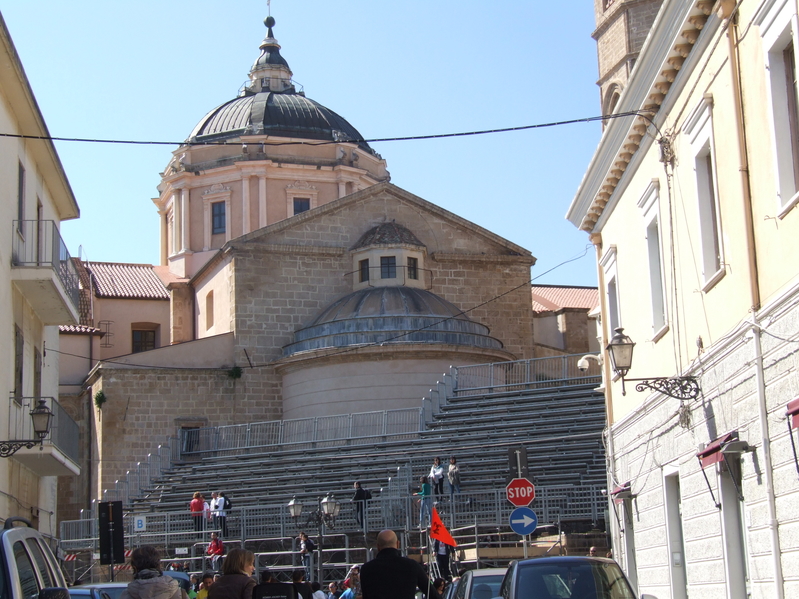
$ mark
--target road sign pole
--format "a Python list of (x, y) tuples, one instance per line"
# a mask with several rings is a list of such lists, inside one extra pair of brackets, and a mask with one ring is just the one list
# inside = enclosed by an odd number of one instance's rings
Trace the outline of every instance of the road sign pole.
[(524, 551), (524, 559), (528, 559), (528, 535), (524, 535), (523, 537)]
[(521, 462), (520, 457), (520, 453), (521, 453), (519, 449), (515, 450), (517, 465), (517, 476), (518, 478), (522, 478)]

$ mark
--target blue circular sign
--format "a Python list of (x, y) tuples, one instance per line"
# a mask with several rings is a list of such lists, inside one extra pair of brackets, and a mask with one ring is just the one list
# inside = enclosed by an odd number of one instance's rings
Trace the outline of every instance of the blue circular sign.
[(511, 529), (516, 533), (523, 536), (530, 534), (537, 528), (538, 520), (537, 516), (533, 510), (528, 507), (518, 507), (511, 512), (509, 522)]

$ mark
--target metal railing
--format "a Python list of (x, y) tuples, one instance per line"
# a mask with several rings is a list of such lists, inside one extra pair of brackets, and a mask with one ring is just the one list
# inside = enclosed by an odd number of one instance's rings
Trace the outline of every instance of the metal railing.
[(12, 266), (28, 268), (39, 267), (50, 267), (54, 270), (62, 284), (67, 295), (77, 311), (79, 303), (79, 277), (66, 245), (61, 237), (56, 222), (51, 220), (14, 220), (13, 224), (12, 237)]
[(452, 367), (454, 396), (478, 395), (480, 394), (543, 389), (568, 385), (591, 384), (601, 384), (602, 375), (601, 368), (591, 359), (586, 370), (578, 370), (577, 363), (583, 354), (572, 354), (562, 356), (485, 364)]
[[(149, 544), (168, 548), (192, 546), (196, 543), (207, 543), (214, 521), (207, 520), (205, 530), (197, 531), (191, 514), (187, 510), (179, 512), (130, 512), (123, 517), (127, 547)], [(539, 526), (556, 525), (559, 521), (580, 520), (596, 523), (604, 518), (606, 500), (599, 486), (536, 486), (536, 496), (530, 506), (538, 514)], [(270, 538), (294, 536), (301, 530), (314, 530), (314, 525), (305, 511), (296, 521), (289, 516), (286, 502), (236, 508), (227, 511), (227, 538), (243, 542)], [(455, 494), (453, 502), (448, 495), (437, 498), (436, 508), (444, 522), (451, 528), (479, 525), (507, 529), (510, 514), (514, 507), (506, 500), (504, 488), (491, 491)], [(388, 528), (410, 530), (419, 528), (420, 510), (417, 499), (406, 493), (402, 496), (382, 495), (365, 502), (364, 530), (376, 531)], [(60, 522), (61, 548), (66, 551), (90, 550), (98, 547), (97, 517), (89, 517), (80, 520)], [(354, 502), (344, 501), (333, 530), (338, 533), (359, 531)], [(198, 555), (202, 555), (206, 545), (199, 545)], [(139, 529), (135, 528), (135, 521), (139, 519)]]
[(180, 434), (180, 460), (198, 459), (210, 456), (223, 456), (229, 453), (243, 450), (262, 449), (301, 443), (308, 447), (318, 448), (371, 443), (378, 439), (393, 440), (419, 434), (422, 426), (420, 408), (409, 408), (300, 419), (282, 420), (195, 429), (181, 429)]
[(77, 464), (79, 460), (79, 426), (53, 397), (12, 397), (9, 403), (9, 430), (8, 434), (10, 439), (38, 439), (37, 435), (34, 433), (32, 420), (30, 416), (31, 409), (36, 407), (40, 399), (45, 400), (45, 404), (53, 413), (49, 435), (44, 440), (44, 445), (51, 444)]

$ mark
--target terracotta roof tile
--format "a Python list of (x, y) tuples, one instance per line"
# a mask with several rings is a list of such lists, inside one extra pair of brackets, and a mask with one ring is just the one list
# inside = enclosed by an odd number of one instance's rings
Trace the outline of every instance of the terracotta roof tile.
[(169, 294), (164, 284), (155, 272), (153, 265), (141, 264), (107, 263), (88, 262), (86, 266), (92, 276), (94, 284), (94, 290), (97, 297), (125, 299), (146, 299), (169, 300)]
[(599, 303), (598, 289), (594, 287), (586, 287), (551, 285), (531, 285), (533, 312), (541, 312), (556, 311), (567, 308), (577, 308), (589, 311), (597, 307)]

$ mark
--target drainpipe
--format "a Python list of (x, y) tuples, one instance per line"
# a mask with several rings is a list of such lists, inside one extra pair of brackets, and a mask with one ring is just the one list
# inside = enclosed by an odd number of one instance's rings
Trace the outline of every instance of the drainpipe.
[(740, 2), (736, 3), (732, 0), (724, 0), (720, 3), (719, 16), (729, 20), (728, 39), (733, 90), (736, 127), (739, 140), (739, 150), (740, 168), (744, 207), (744, 217), (749, 276), (750, 298), (753, 313), (751, 334), (754, 343), (756, 384), (758, 405), (758, 421), (760, 429), (768, 512), (768, 524), (775, 589), (775, 599), (784, 599), (784, 586), (774, 484), (766, 399), (766, 389), (763, 363), (760, 326), (757, 321), (756, 312), (760, 307), (759, 281), (749, 168), (746, 127), (743, 98), (740, 54), (738, 50), (739, 38), (737, 12)]
[(761, 433), (761, 442), (764, 465), (765, 490), (767, 495), (768, 517), (768, 523), (771, 551), (771, 557), (774, 573), (775, 594), (772, 596), (776, 599), (784, 599), (784, 580), (781, 561), (781, 554), (773, 476), (773, 471), (768, 422), (765, 381), (761, 341), (761, 331), (755, 315), (753, 315), (751, 332), (754, 343), (756, 385), (758, 405), (758, 421)]

